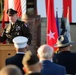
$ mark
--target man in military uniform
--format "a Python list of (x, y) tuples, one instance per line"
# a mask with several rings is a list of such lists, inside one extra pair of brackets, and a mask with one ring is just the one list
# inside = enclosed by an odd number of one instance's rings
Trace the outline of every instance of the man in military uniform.
[(8, 9), (7, 12), (7, 13), (9, 17), (10, 24), (4, 29), (3, 33), (0, 37), (0, 42), (4, 42), (6, 39), (8, 42), (9, 43), (13, 43), (12, 40), (14, 37), (19, 36), (24, 36), (28, 38), (28, 45), (32, 44), (31, 43), (32, 35), (31, 36), (30, 31), (26, 24), (22, 21), (18, 20), (17, 13), (17, 11), (12, 9)]
[(53, 46), (59, 48), (59, 52), (58, 53), (54, 55), (53, 60), (53, 62), (63, 66), (66, 68), (66, 73), (72, 75), (76, 75), (76, 51), (75, 53), (71, 52), (71, 50), (72, 44), (75, 42), (71, 41), (69, 43), (69, 41), (68, 37), (64, 35), (60, 35), (57, 40), (57, 43)]
[(14, 38), (13, 41), (16, 52), (16, 54), (14, 56), (6, 58), (5, 63), (5, 65), (17, 65), (15, 66), (19, 67), (23, 74), (24, 75), (25, 72), (23, 70), (22, 60), (24, 55), (27, 51), (28, 49), (28, 44), (27, 46), (28, 39), (26, 37), (22, 36), (18, 36)]

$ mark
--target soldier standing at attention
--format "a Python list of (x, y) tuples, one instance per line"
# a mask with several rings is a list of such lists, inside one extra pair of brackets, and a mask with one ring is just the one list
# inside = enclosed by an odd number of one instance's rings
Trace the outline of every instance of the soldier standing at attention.
[(18, 20), (17, 13), (17, 11), (10, 8), (10, 9), (7, 10), (7, 15), (8, 13), (10, 23), (4, 30), (1, 36), (0, 37), (0, 42), (4, 42), (6, 39), (8, 42), (9, 43), (13, 43), (12, 40), (14, 37), (19, 36), (24, 36), (28, 38), (28, 45), (30, 45), (31, 44), (32, 36), (29, 29), (26, 24), (22, 21)]

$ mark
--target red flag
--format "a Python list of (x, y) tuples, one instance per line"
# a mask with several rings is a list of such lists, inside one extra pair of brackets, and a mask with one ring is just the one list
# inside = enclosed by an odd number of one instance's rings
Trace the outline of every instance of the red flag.
[[(2, 22), (2, 26), (1, 30), (2, 32), (5, 27), (4, 16), (5, 10), (3, 11)], [(7, 42), (5, 41), (2, 43), (5, 44)]]
[(5, 9), (3, 12), (2, 23), (2, 29), (4, 29), (5, 25), (4, 21), (4, 17)]
[[(69, 7), (70, 8), (69, 13), (70, 14), (69, 17), (70, 22), (72, 22), (72, 16), (73, 10), (76, 10), (72, 8), (75, 8), (73, 7), (72, 6), (73, 0), (63, 0), (63, 10), (64, 8), (63, 14), (66, 19), (67, 13), (67, 8)], [(75, 14), (74, 13), (74, 15), (75, 15)]]
[(21, 0), (14, 0), (15, 11), (16, 9), (18, 13), (18, 15), (20, 18), (22, 13), (21, 8)]
[(71, 40), (70, 29), (69, 17), (69, 6), (67, 9), (67, 16), (66, 23), (65, 28), (66, 26), (66, 32), (65, 34), (68, 38), (70, 42)]
[(48, 5), (47, 6), (47, 44), (53, 47), (54, 47), (54, 43), (55, 45), (58, 37), (58, 33), (57, 30), (56, 21), (54, 13), (54, 0), (47, 0)]
[(5, 10), (4, 14), (5, 18), (4, 16), (4, 21), (9, 21), (9, 19), (7, 13), (6, 14), (8, 7), (8, 0), (4, 0), (4, 12)]
[(9, 21), (9, 19), (7, 13), (6, 13), (9, 8), (11, 8), (15, 10), (17, 10), (18, 14), (17, 12), (19, 18), (20, 16), (21, 18), (22, 14), (26, 13), (26, 0), (4, 0), (4, 4), (5, 14), (4, 21)]

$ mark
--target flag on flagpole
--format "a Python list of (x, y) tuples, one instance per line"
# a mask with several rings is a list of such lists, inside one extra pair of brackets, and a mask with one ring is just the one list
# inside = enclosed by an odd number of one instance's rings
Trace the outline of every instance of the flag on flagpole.
[(61, 33), (60, 35), (64, 35), (68, 37), (69, 41), (71, 41), (70, 29), (69, 16), (69, 6), (67, 9), (67, 15), (65, 19), (62, 14), (61, 23), (61, 30), (62, 28)]
[[(70, 11), (69, 10), (70, 13), (69, 18), (70, 22), (76, 23), (76, 9), (75, 11), (76, 4), (76, 0), (54, 0), (54, 8), (55, 12), (53, 13), (56, 13), (56, 8), (58, 8), (58, 11), (59, 15), (57, 16), (62, 17), (62, 10), (61, 12), (62, 8), (64, 9), (64, 13), (63, 14), (65, 18), (67, 14), (67, 8), (69, 5)], [(18, 10), (20, 17), (22, 13), (23, 15), (26, 11), (26, 0), (4, 0), (5, 12), (6, 12), (8, 8), (15, 8), (17, 10), (18, 8)], [(36, 0), (37, 2), (37, 14), (40, 15), (42, 16), (40, 17), (46, 17), (46, 13), (47, 9), (46, 8), (47, 0)], [(8, 19), (8, 17), (6, 13), (5, 14), (5, 21), (9, 20)], [(17, 3), (17, 7), (15, 6)], [(15, 4), (13, 3), (16, 2)]]
[(4, 10), (5, 10), (4, 14), (5, 18), (4, 16), (4, 21), (9, 21), (9, 19), (7, 13), (6, 14), (8, 7), (8, 0), (4, 0)]
[[(3, 33), (4, 27), (5, 29), (5, 25), (4, 16), (5, 10), (3, 10), (2, 21), (1, 33), (2, 31)], [(3, 44), (6, 44), (6, 41), (4, 41)]]
[(26, 0), (4, 0), (4, 4), (5, 14), (4, 13), (5, 16), (4, 21), (9, 21), (7, 13), (6, 13), (9, 8), (11, 8), (17, 10), (18, 14), (18, 17), (21, 17), (23, 13), (24, 15), (26, 12)]
[(5, 10), (3, 10), (2, 22), (2, 28), (3, 30), (5, 26), (4, 17)]
[(47, 8), (46, 6), (47, 10), (47, 44), (53, 47), (54, 49), (54, 43), (55, 45), (58, 37), (58, 34), (57, 29), (55, 16), (54, 11), (54, 0), (47, 0)]
[(63, 8), (62, 10), (62, 14), (61, 23), (60, 28), (61, 26), (60, 35), (64, 35), (66, 31), (65, 22), (65, 18), (63, 16)]
[(61, 19), (61, 30), (60, 35), (64, 35), (66, 31), (65, 22), (65, 18), (63, 16)]
[(58, 34), (59, 37), (60, 34), (59, 28), (59, 24), (58, 13), (58, 9), (56, 12), (56, 22)]
[(69, 6), (67, 9), (67, 17), (65, 26), (66, 28), (66, 32), (65, 34), (68, 38), (70, 42), (71, 40), (70, 29), (69, 17)]

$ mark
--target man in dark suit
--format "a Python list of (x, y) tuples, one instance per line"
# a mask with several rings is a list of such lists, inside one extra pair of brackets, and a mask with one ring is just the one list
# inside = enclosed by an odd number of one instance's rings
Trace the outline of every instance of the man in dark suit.
[(65, 67), (61, 66), (57, 64), (53, 63), (52, 59), (53, 57), (53, 52), (54, 54), (53, 48), (46, 44), (43, 45), (38, 48), (38, 55), (40, 59), (40, 61), (42, 64), (41, 74), (44, 75), (65, 75), (66, 73)]
[(24, 71), (27, 73), (24, 75), (42, 75), (40, 74), (41, 68), (41, 64), (39, 63), (39, 59), (37, 55), (32, 53), (31, 51), (27, 51), (24, 57), (23, 58), (22, 63), (24, 67)]
[(0, 37), (0, 42), (5, 42), (3, 41), (7, 40), (7, 43), (13, 43), (12, 40), (14, 37), (19, 36), (24, 36), (28, 38), (28, 45), (30, 45), (31, 44), (32, 36), (30, 32), (30, 30), (27, 25), (28, 24), (26, 24), (22, 21), (18, 20), (17, 11), (13, 9), (11, 9), (11, 8), (7, 10), (7, 13), (9, 17), (9, 21), (10, 21), (9, 25), (6, 26), (1, 36)]
[(76, 53), (72, 53), (70, 50), (70, 49), (72, 46), (73, 42), (71, 41), (69, 42), (68, 38), (66, 36), (62, 35), (60, 36), (59, 37), (56, 44), (53, 46), (58, 47), (59, 47), (59, 52), (58, 53), (54, 55), (54, 57), (53, 61), (58, 64), (62, 65), (66, 67), (66, 71), (68, 75), (69, 74), (75, 75), (76, 71)]
[(27, 43), (28, 39), (27, 38), (22, 36), (17, 36), (19, 37), (15, 37), (13, 40), (14, 45), (16, 49), (16, 53), (17, 51), (16, 55), (13, 56), (6, 59), (5, 62), (6, 65), (11, 65), (9, 64), (14, 65), (18, 66), (22, 71), (24, 75), (23, 67), (22, 62), (22, 60), (24, 55), (27, 50)]

